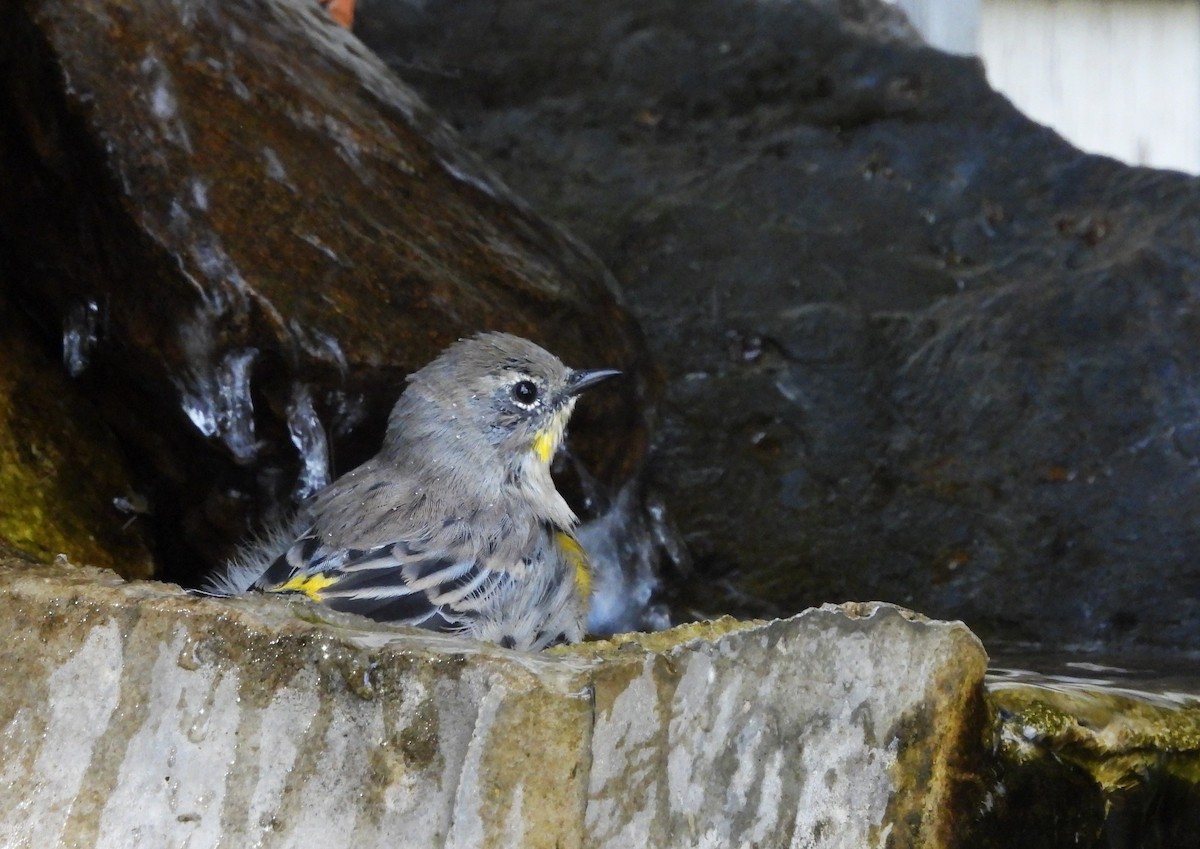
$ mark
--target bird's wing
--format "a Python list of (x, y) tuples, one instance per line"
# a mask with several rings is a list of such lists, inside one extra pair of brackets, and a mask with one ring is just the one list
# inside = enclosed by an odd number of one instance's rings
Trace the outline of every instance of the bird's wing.
[(336, 609), (368, 616), (377, 620), (444, 630), (455, 630), (469, 624), (513, 578), (503, 570), (489, 568), (480, 558), (456, 556), (447, 549), (400, 541), (365, 549), (353, 548), (332, 551), (323, 548), (317, 535), (305, 535), (267, 569), (254, 587), (267, 592), (299, 592)]
[(484, 552), (488, 545), (470, 545), (465, 531), (473, 525), (500, 526), (503, 513), (497, 508), (484, 517), (482, 510), (462, 505), (463, 516), (446, 517), (425, 502), (428, 489), (399, 470), (372, 459), (317, 495), (306, 510), (315, 520), (260, 576), (252, 588), (270, 592), (299, 592), (338, 609), (382, 620), (441, 630), (464, 628), (513, 583), (510, 565)]

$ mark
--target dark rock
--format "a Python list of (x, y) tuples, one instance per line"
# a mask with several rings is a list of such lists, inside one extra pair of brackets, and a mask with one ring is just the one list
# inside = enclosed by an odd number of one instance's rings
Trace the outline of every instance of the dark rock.
[(6, 283), (47, 339), (68, 338), (71, 370), (134, 452), (153, 502), (168, 578), (195, 580), (184, 569), (209, 567), (257, 523), (260, 497), (287, 502), (326, 480), (325, 439), (330, 434), (334, 473), (344, 472), (377, 450), (385, 414), (403, 387), (403, 378), (455, 338), (484, 329), (504, 329), (541, 341), (575, 367), (618, 366), (630, 375), (581, 404), (573, 441), (602, 484), (618, 485), (639, 466), (645, 443), (646, 368), (639, 331), (619, 303), (611, 277), (594, 255), (531, 211), (483, 168), (446, 127), (366, 49), (307, 0), (207, 0), (131, 6), (114, 0), (27, 0), (0, 5), (0, 256), (11, 273)]
[(1194, 180), (1082, 154), (1022, 115), (988, 87), (979, 63), (918, 46), (880, 3), (622, 0), (597, 4), (479, 0), (424, 3), (363, 1), (356, 31), (454, 124), (512, 185), (591, 244), (619, 278), (669, 379), (653, 477), (704, 575), (683, 605), (694, 612), (786, 613), (827, 599), (885, 597), (942, 617), (961, 616), (987, 637), (1091, 644), (1129, 640), (1172, 645), (1193, 640), (1200, 629), (1200, 498), (1196, 332), (1200, 191)]

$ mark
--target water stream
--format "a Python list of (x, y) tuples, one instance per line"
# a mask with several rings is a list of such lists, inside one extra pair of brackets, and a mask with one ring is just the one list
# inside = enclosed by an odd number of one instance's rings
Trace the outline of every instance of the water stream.
[(1100, 654), (1034, 651), (994, 646), (987, 682), (989, 704), (994, 712), (996, 775), (985, 801), (986, 837), (999, 847), (1020, 834), (1021, 846), (1089, 846), (1110, 849), (1162, 849), (1200, 846), (1200, 664), (1194, 655), (1155, 653)]

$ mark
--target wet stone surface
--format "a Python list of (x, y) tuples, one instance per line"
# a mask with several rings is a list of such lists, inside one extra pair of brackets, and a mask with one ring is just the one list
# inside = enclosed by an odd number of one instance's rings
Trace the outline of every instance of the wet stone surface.
[(833, 598), (887, 598), (939, 616), (962, 617), (983, 636), (1093, 647), (1133, 641), (1170, 647), (1193, 642), (1200, 627), (1200, 577), (1194, 553), (1200, 534), (1198, 302), (1200, 186), (1183, 175), (1133, 168), (1076, 151), (990, 90), (978, 63), (921, 47), (883, 4), (868, 2), (612, 2), (584, 7), (572, 2), (362, 2), (355, 31), (444, 114), (511, 185), (594, 247), (620, 281), (668, 380), (652, 476), (703, 574), (681, 610), (783, 614)]

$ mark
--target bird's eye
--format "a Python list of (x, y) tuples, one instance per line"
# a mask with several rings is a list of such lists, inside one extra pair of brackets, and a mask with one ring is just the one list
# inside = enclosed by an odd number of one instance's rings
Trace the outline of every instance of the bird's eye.
[(526, 407), (532, 406), (538, 398), (539, 392), (538, 388), (532, 381), (526, 380), (522, 380), (513, 385), (511, 392), (513, 399), (519, 404)]

